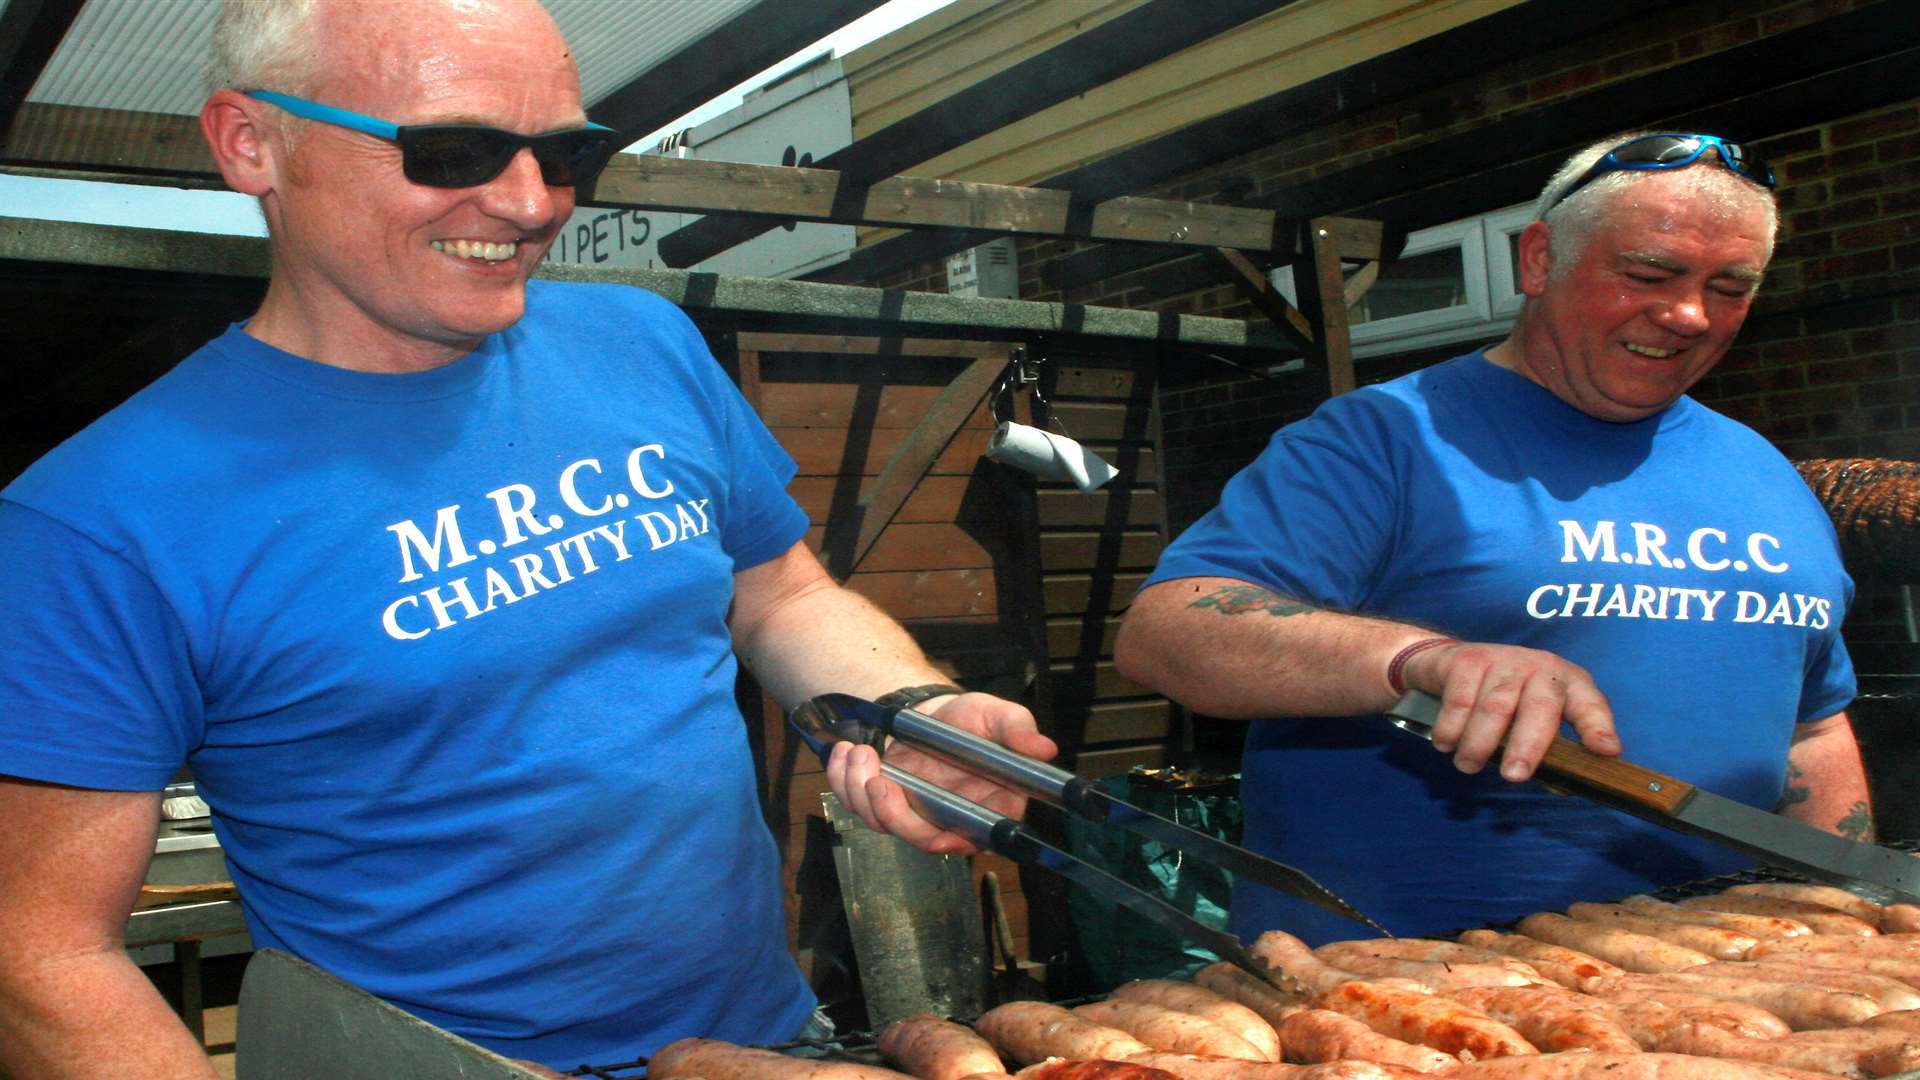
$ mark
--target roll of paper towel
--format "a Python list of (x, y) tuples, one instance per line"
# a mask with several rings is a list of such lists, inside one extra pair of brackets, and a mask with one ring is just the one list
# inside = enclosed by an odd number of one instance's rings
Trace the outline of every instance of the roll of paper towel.
[(1083, 493), (1098, 488), (1118, 474), (1117, 469), (1069, 437), (1021, 424), (1001, 422), (992, 437), (986, 452), (988, 458), (1023, 470), (1044, 479), (1072, 483)]

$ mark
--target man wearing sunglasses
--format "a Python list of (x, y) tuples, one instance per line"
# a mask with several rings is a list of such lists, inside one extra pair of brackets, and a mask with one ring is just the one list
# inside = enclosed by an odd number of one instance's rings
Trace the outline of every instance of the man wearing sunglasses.
[[(1126, 617), (1116, 651), (1121, 670), (1205, 714), (1252, 719), (1243, 764), (1247, 843), (1308, 870), (1398, 934), (1436, 934), (1697, 879), (1748, 865), (1748, 858), (1525, 783), (1557, 732), (1728, 796), (1863, 839), (1871, 830), (1862, 765), (1844, 712), (1856, 685), (1839, 629), (1852, 593), (1827, 516), (1789, 463), (1752, 431), (1685, 396), (1720, 361), (1748, 313), (1772, 251), (1776, 225), (1771, 172), (1740, 145), (1692, 132), (1610, 138), (1572, 157), (1547, 185), (1519, 242), (1517, 274), (1525, 305), (1511, 334), (1492, 347), (1327, 401), (1312, 417), (1279, 431), (1259, 458), (1229, 483), (1218, 506), (1172, 543)], [(1353, 936), (1353, 926), (1265, 890), (1243, 887), (1234, 898), (1235, 929), (1244, 934), (1281, 926), (1314, 942)], [(1377, 715), (1410, 688), (1442, 697), (1431, 749)]]
[[(202, 127), (225, 179), (258, 199), (271, 233), (272, 273), (260, 310), (8, 485), (0, 509), (0, 815), (9, 823), (0, 847), (0, 1060), (18, 1076), (212, 1076), (208, 1060), (118, 944), (152, 847), (159, 790), (186, 761), (210, 804), (256, 946), (285, 948), (427, 1019), (510, 1056), (564, 1068), (630, 1060), (684, 1035), (773, 1044), (809, 1030), (816, 1002), (788, 951), (778, 857), (760, 813), (746, 726), (734, 701), (736, 658), (785, 705), (831, 690), (900, 700), (1037, 757), (1054, 752), (1021, 706), (949, 687), (898, 625), (827, 577), (802, 542), (807, 519), (785, 491), (795, 466), (745, 404), (682, 313), (640, 290), (529, 281), (577, 198), (619, 142), (586, 118), (568, 46), (535, 0), (248, 0), (223, 10)], [(914, 814), (867, 748), (841, 748), (828, 771), (838, 798), (873, 825), (935, 852), (967, 845)], [(1014, 814), (1024, 800), (896, 749), (888, 759)]]

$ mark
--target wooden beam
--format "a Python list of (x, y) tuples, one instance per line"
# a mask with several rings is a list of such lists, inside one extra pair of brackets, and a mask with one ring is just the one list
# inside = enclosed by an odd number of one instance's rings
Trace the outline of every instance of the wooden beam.
[[(1381, 216), (1406, 231), (1519, 201), (1482, 187), (1480, 176), (1524, 161), (1534, 194), (1560, 159), (1591, 138), (1625, 128), (1656, 123), (1674, 116), (1676, 102), (1697, 103), (1708, 93), (1725, 103), (1780, 87), (1783, 83), (1820, 77), (1855, 64), (1888, 58), (1920, 44), (1920, 19), (1914, 19), (1907, 0), (1884, 0), (1877, 4), (1528, 110), (1262, 196), (1243, 200), (1244, 205), (1274, 209), (1284, 217), (1305, 218), (1344, 212)], [(1183, 257), (1178, 252), (1089, 250), (1061, 259), (1043, 271), (1043, 280), (1053, 289), (1073, 289), (1113, 276), (1118, 260), (1127, 273)], [(1855, 86), (1851, 92), (1899, 99), (1914, 94), (1914, 75), (1909, 68), (1891, 82)], [(1749, 140), (1800, 126), (1770, 115), (1746, 115), (1738, 134)], [(1804, 91), (1780, 98), (1802, 115), (1811, 109), (1821, 117), (1846, 115), (1828, 99)], [(1458, 199), (1442, 209), (1428, 207), (1429, 187), (1452, 183), (1471, 198), (1473, 209), (1461, 211)], [(1688, 116), (1726, 111), (1694, 105)], [(1394, 216), (1385, 215), (1386, 200), (1393, 200)]]
[[(1526, 41), (1530, 51), (1545, 51), (1670, 5), (1668, 0), (1620, 0), (1600, 5), (1583, 0), (1532, 0), (1218, 115), (1202, 118), (1175, 133), (1139, 144), (1034, 185), (1073, 191), (1084, 197), (1100, 199), (1145, 189), (1247, 152), (1250, 131), (1272, 143), (1290, 134), (1322, 126), (1484, 71), (1489, 56), (1506, 55), (1514, 41)], [(818, 280), (861, 283), (941, 258), (979, 243), (983, 239), (964, 234), (913, 233), (884, 240), (857, 251), (849, 261), (811, 276)]]
[(33, 85), (37, 82), (86, 0), (10, 0), (0, 7), (0, 133), (7, 132)]
[(1314, 329), (1307, 317), (1286, 301), (1273, 286), (1270, 278), (1240, 252), (1226, 248), (1217, 248), (1210, 253), (1216, 261), (1224, 266), (1237, 290), (1277, 327), (1308, 357), (1315, 357)]
[(102, 109), (28, 102), (21, 107), (12, 126), (0, 141), (0, 163), (17, 166), (173, 175), (194, 182), (191, 186), (223, 187), (195, 116)]
[(1342, 231), (1341, 219), (1314, 219), (1303, 228), (1303, 244), (1313, 250), (1310, 266), (1296, 266), (1295, 283), (1301, 305), (1318, 332), (1314, 342), (1314, 351), (1326, 370), (1330, 397), (1353, 390), (1356, 385), (1341, 255), (1336, 234)]
[(636, 138), (678, 118), (791, 55), (795, 48), (820, 39), (877, 8), (885, 0), (760, 0), (589, 106), (590, 119)]
[(837, 170), (706, 161), (651, 155), (619, 155), (597, 182), (593, 206), (752, 214), (772, 221), (795, 220), (848, 224), (944, 228), (965, 227), (995, 233), (1164, 244), (1201, 248), (1224, 246), (1263, 252), (1274, 248), (1276, 216), (1271, 212), (1210, 204), (1127, 197), (1087, 206), (1063, 191), (896, 176), (862, 188)]
[[(1149, 0), (1140, 7), (1102, 23), (1040, 55), (1029, 58), (818, 160), (816, 165), (843, 170), (858, 184), (900, 174), (948, 149), (963, 144), (1292, 2), (1288, 0)], [(660, 238), (661, 259), (670, 267), (689, 267), (775, 227), (778, 223), (712, 215)]]

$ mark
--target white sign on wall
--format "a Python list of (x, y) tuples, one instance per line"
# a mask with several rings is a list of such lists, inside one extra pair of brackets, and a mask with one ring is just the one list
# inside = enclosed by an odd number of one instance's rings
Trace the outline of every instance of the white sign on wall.
[[(852, 143), (850, 98), (839, 60), (829, 58), (750, 96), (741, 106), (693, 129), (671, 153), (684, 157), (770, 165), (806, 165)], [(576, 210), (547, 255), (547, 260), (591, 266), (665, 268), (657, 249), (658, 239), (700, 218), (699, 214), (586, 207)], [(853, 226), (791, 222), (710, 258), (690, 269), (747, 276), (792, 277), (843, 261), (855, 245)]]

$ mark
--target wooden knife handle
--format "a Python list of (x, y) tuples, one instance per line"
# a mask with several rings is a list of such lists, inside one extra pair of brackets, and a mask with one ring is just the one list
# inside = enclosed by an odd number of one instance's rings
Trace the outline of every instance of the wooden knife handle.
[(1570, 779), (1584, 788), (1651, 808), (1669, 816), (1673, 815), (1693, 792), (1693, 785), (1619, 758), (1599, 755), (1564, 737), (1556, 737), (1541, 761), (1541, 769), (1552, 776)]

